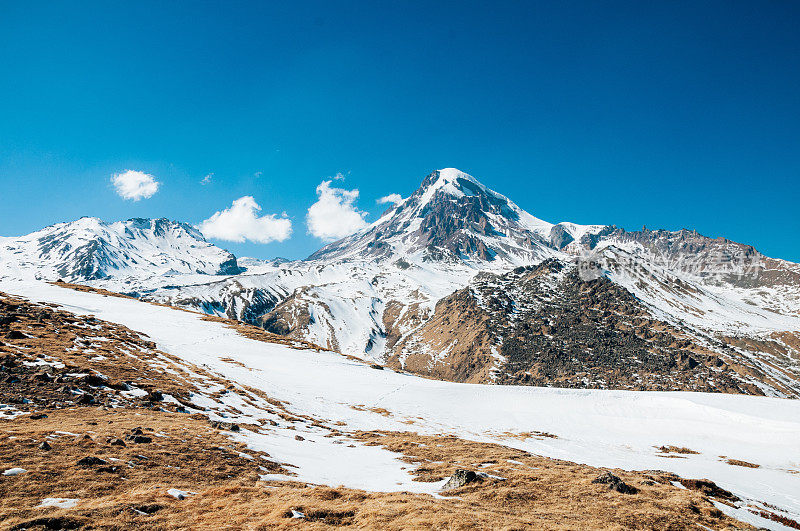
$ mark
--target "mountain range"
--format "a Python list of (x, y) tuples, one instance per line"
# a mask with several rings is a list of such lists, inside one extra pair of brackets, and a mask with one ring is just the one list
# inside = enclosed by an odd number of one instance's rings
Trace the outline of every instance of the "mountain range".
[(467, 174), (450, 167), (430, 173), (419, 188), (364, 229), (320, 249), (303, 261), (239, 259), (206, 241), (194, 226), (163, 219), (136, 219), (108, 224), (91, 217), (55, 225), (19, 238), (0, 238), (0, 278), (36, 278), (80, 283), (162, 303), (241, 320), (272, 332), (400, 370), (451, 381), (548, 386), (656, 390), (690, 390), (800, 397), (800, 265), (764, 256), (751, 246), (690, 231), (641, 230), (632, 232), (613, 226), (545, 222)]

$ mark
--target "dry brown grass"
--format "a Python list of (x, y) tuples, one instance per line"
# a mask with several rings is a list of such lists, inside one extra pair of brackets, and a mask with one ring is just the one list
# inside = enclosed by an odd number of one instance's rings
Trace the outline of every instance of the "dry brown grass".
[(549, 438), (556, 439), (559, 437), (554, 434), (546, 432), (533, 430), (535, 431), (509, 432), (493, 433), (494, 436), (503, 439), (509, 439), (526, 440), (531, 438), (540, 440)]
[(369, 411), (387, 417), (393, 416), (392, 413), (384, 408), (374, 407), (368, 407), (362, 404), (352, 405), (350, 407), (355, 410), (360, 411)]
[(699, 454), (699, 452), (693, 450), (685, 447), (679, 447), (671, 445), (661, 445), (663, 446), (656, 447), (660, 452), (668, 454), (670, 453), (685, 454)]
[[(102, 529), (154, 528), (169, 529), (265, 529), (294, 527), (302, 523), (290, 518), (292, 509), (304, 513), (303, 526), (317, 528), (336, 526), (399, 529), (533, 528), (546, 529), (681, 529), (698, 524), (719, 530), (735, 523), (717, 511), (702, 493), (672, 487), (667, 476), (614, 470), (617, 475), (641, 490), (637, 495), (623, 495), (590, 482), (604, 470), (534, 456), (506, 447), (469, 442), (453, 437), (422, 437), (412, 433), (360, 433), (360, 439), (404, 454), (407, 462), (420, 464), (415, 472), (421, 482), (443, 479), (459, 467), (483, 471), (506, 479), (490, 479), (447, 492), (447, 500), (406, 493), (376, 493), (285, 482), (268, 485), (258, 481), (255, 463), (237, 455), (242, 449), (201, 421), (188, 416), (149, 411), (93, 411), (97, 408), (79, 408), (54, 412), (46, 419), (8, 423), (0, 441), (4, 462), (28, 469), (28, 473), (0, 481), (0, 521), (6, 528), (47, 517)], [(140, 424), (168, 437), (155, 439), (153, 443), (118, 447), (107, 445), (106, 437), (117, 437)], [(76, 460), (90, 454), (122, 465), (120, 472), (98, 472), (98, 467), (77, 467)], [(66, 509), (34, 507), (45, 497), (80, 498), (76, 508)], [(36, 449), (38, 442), (57, 429), (81, 435), (57, 437), (48, 452)], [(179, 501), (165, 493), (170, 487), (197, 493)], [(88, 433), (93, 440), (81, 438)]]
[(729, 458), (724, 462), (731, 465), (750, 468), (760, 468), (761, 465), (741, 460)]
[[(21, 467), (28, 473), (0, 480), (0, 522), (11, 525), (52, 513), (81, 514), (95, 518), (97, 514), (123, 518), (131, 512), (130, 507), (142, 504), (175, 504), (165, 492), (171, 488), (194, 491), (235, 482), (250, 485), (257, 481), (261, 466), (272, 471), (286, 473), (282, 468), (233, 442), (205, 421), (192, 416), (144, 409), (77, 407), (68, 409), (46, 410), (47, 418), (33, 420), (26, 416), (0, 424), (0, 468)], [(80, 498), (78, 506), (73, 511), (36, 507), (43, 498)], [(137, 444), (128, 440), (123, 447), (110, 444), (113, 439), (123, 439), (137, 427), (153, 442)], [(99, 466), (79, 466), (78, 461), (88, 455), (107, 461)], [(38, 447), (42, 441), (48, 441), (52, 449), (44, 451)], [(248, 452), (254, 459), (241, 458), (239, 452)]]
[[(466, 441), (453, 436), (421, 436), (413, 433), (367, 432), (349, 434), (354, 443), (378, 445), (399, 453), (419, 482), (440, 481), (461, 468), (498, 476), (445, 493), (446, 499), (410, 493), (378, 493), (289, 482), (266, 483), (259, 480), (260, 468), (287, 473), (265, 455), (250, 451), (210, 426), (204, 415), (177, 413), (144, 399), (124, 399), (112, 388), (94, 389), (100, 405), (79, 407), (53, 389), (64, 382), (42, 382), (28, 378), (19, 383), (0, 385), (0, 401), (23, 395), (32, 402), (18, 407), (48, 415), (43, 418), (22, 417), (0, 421), (0, 467), (24, 467), (28, 472), (18, 476), (0, 476), (0, 528), (19, 526), (33, 529), (56, 525), (103, 529), (259, 529), (345, 526), (394, 529), (588, 529), (682, 529), (699, 525), (714, 529), (749, 527), (722, 515), (709, 500), (709, 491), (680, 489), (669, 483), (679, 478), (661, 472), (613, 472), (640, 491), (635, 495), (620, 494), (592, 481), (603, 469), (535, 456), (503, 446)], [(214, 375), (155, 350), (149, 342), (127, 328), (0, 296), (0, 302), (12, 305), (21, 319), (0, 329), (2, 355), (13, 359), (61, 361), (73, 367), (106, 373), (111, 379), (182, 396), (195, 391), (194, 375), (225, 384)], [(322, 425), (324, 421), (286, 410), (282, 403), (257, 390), (242, 388), (249, 400), (261, 399), (282, 419)], [(111, 438), (122, 438), (138, 426), (152, 442), (119, 446), (110, 444)], [(74, 509), (36, 508), (47, 497), (81, 499)], [(169, 487), (197, 493), (180, 501), (166, 494)], [(79, 458), (95, 456), (108, 463), (87, 467), (77, 465)], [(24, 331), (26, 338), (7, 341), (4, 335), (10, 330)], [(508, 436), (554, 437), (548, 433), (532, 431)], [(50, 436), (50, 451), (37, 446)], [(292, 510), (304, 513), (305, 519), (291, 519)], [(57, 430), (77, 434), (52, 437)], [(364, 407), (381, 415), (389, 411)], [(100, 352), (105, 359), (91, 362)], [(331, 433), (340, 434), (331, 424)]]

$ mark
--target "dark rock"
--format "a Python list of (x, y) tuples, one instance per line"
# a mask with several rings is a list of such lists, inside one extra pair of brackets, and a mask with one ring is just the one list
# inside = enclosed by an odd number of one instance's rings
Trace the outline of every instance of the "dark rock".
[(43, 441), (38, 447), (39, 449), (47, 451), (51, 450), (52, 447), (51, 446), (47, 441)]
[(53, 380), (53, 376), (52, 376), (45, 372), (41, 372), (37, 373), (33, 376), (34, 380), (46, 382), (49, 382)]
[(306, 440), (305, 439), (305, 438), (299, 435), (295, 435), (295, 440), (302, 441)]
[(448, 490), (458, 488), (474, 482), (481, 482), (482, 480), (475, 472), (461, 469), (457, 469), (442, 488), (442, 490)]
[(608, 485), (608, 488), (624, 494), (637, 494), (638, 489), (625, 483), (622, 479), (616, 476), (610, 472), (606, 472), (605, 474), (599, 476), (591, 482), (595, 484), (603, 484)]
[(384, 370), (384, 367), (378, 364), (371, 364), (370, 367), (377, 370)]
[(130, 388), (128, 384), (124, 382), (116, 381), (111, 381), (106, 384), (106, 385), (111, 388), (115, 390), (123, 391), (127, 391), (131, 389)]
[(115, 473), (119, 471), (121, 467), (117, 466), (102, 466), (104, 467), (99, 467), (95, 470), (99, 473)]
[(0, 314), (0, 326), (4, 326), (10, 324), (19, 320), (19, 319), (16, 315), (6, 314)]
[(107, 380), (102, 377), (98, 375), (93, 374), (89, 374), (79, 379), (83, 384), (88, 385), (94, 387), (98, 387), (106, 385)]
[(46, 418), (48, 418), (48, 415), (44, 413), (34, 413), (29, 416), (30, 419), (35, 420)]
[(707, 479), (680, 479), (679, 482), (688, 489), (699, 491), (705, 495), (725, 499), (731, 501), (737, 501), (740, 499), (730, 492), (716, 485), (714, 482)]
[(129, 441), (138, 444), (152, 443), (152, 438), (150, 437), (145, 436), (141, 435), (129, 435), (125, 438)]
[(231, 431), (236, 432), (240, 431), (240, 427), (236, 424), (217, 421), (211, 421), (210, 423), (212, 427), (223, 430), (227, 430)]
[(104, 465), (109, 464), (105, 460), (98, 458), (94, 456), (88, 456), (79, 460), (77, 463), (80, 466), (86, 466), (84, 467), (99, 465)]
[(76, 401), (80, 405), (91, 405), (96, 404), (96, 401), (93, 395), (89, 394), (84, 394)]
[(154, 402), (159, 402), (163, 400), (163, 393), (157, 390), (153, 390), (148, 393), (148, 394), (146, 398), (147, 401)]
[(109, 445), (116, 446), (120, 446), (125, 447), (126, 443), (122, 440), (118, 438), (114, 438), (109, 441)]
[(24, 339), (28, 338), (28, 336), (21, 332), (17, 330), (12, 330), (7, 333), (5, 337), (8, 339), (15, 340)]
[(562, 250), (565, 246), (574, 241), (574, 239), (566, 230), (562, 225), (559, 224), (552, 227), (550, 231), (549, 237), (550, 241), (555, 247)]
[(131, 510), (138, 514), (153, 514), (159, 510), (160, 510), (164, 507), (162, 505), (154, 504), (143, 504), (141, 505), (131, 506)]

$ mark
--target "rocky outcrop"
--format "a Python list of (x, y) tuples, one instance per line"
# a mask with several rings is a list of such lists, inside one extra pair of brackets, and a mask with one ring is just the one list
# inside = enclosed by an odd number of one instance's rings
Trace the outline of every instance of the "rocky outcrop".
[(458, 469), (448, 480), (442, 488), (442, 490), (449, 490), (459, 488), (469, 484), (482, 481), (481, 477), (473, 471)]

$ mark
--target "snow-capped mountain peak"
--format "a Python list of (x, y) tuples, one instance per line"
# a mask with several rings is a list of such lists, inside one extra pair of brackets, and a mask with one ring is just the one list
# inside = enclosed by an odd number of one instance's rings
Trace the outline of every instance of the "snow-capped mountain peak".
[(310, 259), (348, 259), (363, 258), (383, 260), (420, 256), (425, 260), (463, 261), (469, 263), (496, 262), (504, 266), (530, 264), (549, 256), (556, 250), (588, 233), (600, 231), (603, 226), (584, 226), (573, 224), (554, 225), (531, 215), (505, 196), (490, 189), (469, 174), (454, 168), (445, 168), (433, 172), (424, 179), (420, 187), (403, 201), (387, 211), (379, 220), (355, 234), (327, 246), (312, 255)]
[(445, 193), (458, 198), (488, 191), (489, 190), (470, 175), (455, 168), (446, 168), (432, 172), (424, 181), (414, 195), (419, 194), (419, 204), (427, 204), (437, 192)]
[(92, 217), (84, 217), (74, 221), (56, 224), (25, 236), (0, 238), (0, 272), (17, 276), (42, 278), (48, 280), (93, 280), (111, 277), (146, 277), (179, 274), (234, 274), (240, 272), (234, 255), (207, 242), (199, 231), (190, 225), (162, 218), (156, 219), (137, 218), (111, 223)]

